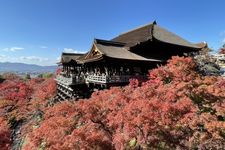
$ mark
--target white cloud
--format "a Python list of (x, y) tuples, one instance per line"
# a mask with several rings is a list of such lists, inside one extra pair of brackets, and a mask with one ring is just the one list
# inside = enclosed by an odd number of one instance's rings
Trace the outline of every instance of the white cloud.
[(0, 61), (4, 61), (8, 58), (7, 57), (6, 55), (0, 55)]
[(5, 55), (0, 55), (0, 58), (5, 58), (7, 56)]
[(13, 52), (25, 49), (22, 47), (11, 47), (9, 48), (4, 48), (3, 51), (8, 51)]
[(31, 62), (32, 61), (41, 62), (50, 61), (48, 60), (50, 59), (36, 56), (21, 56), (20, 59), (22, 61), (27, 61)]
[(72, 53), (78, 53), (78, 51), (71, 48), (65, 48), (64, 47), (63, 52)]
[(16, 58), (14, 57), (10, 57), (6, 55), (0, 55), (0, 62), (8, 62), (16, 60)]
[(41, 49), (47, 49), (49, 47), (45, 46), (40, 46)]
[(0, 62), (17, 62), (31, 64), (44, 65), (42, 66), (51, 65), (56, 65), (56, 63), (59, 62), (55, 60), (57, 59), (52, 59), (43, 57), (35, 56), (29, 56), (13, 57), (7, 55), (1, 54), (0, 55)]

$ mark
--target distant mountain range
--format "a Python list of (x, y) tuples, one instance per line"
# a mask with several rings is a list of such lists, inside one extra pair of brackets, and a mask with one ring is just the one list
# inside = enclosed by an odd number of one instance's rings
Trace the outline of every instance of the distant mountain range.
[(31, 64), (18, 63), (4, 62), (0, 62), (0, 72), (6, 72), (23, 73), (38, 73), (51, 72), (55, 72), (55, 71), (57, 67), (58, 66), (42, 66)]

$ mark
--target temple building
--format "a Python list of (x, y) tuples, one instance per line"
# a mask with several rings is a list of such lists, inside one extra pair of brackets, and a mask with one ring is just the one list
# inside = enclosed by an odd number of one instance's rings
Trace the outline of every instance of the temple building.
[(66, 53), (62, 53), (61, 60), (59, 64), (62, 68), (62, 72), (56, 78), (58, 89), (58, 96), (60, 100), (72, 99), (76, 99), (81, 97), (85, 97), (95, 89), (103, 89), (112, 86), (120, 86), (128, 84), (131, 78), (147, 79), (148, 70), (157, 67), (157, 65), (164, 64), (172, 55), (185, 56), (198, 53), (208, 45), (204, 42), (194, 44), (159, 26), (154, 21), (153, 23), (137, 28), (122, 34), (110, 40), (94, 39), (90, 50), (84, 54)]

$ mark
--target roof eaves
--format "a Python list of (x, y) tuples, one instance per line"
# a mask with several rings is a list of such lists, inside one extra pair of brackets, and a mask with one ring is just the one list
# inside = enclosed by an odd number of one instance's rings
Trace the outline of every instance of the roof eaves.
[[(161, 42), (168, 43), (166, 44), (171, 44), (185, 47), (190, 48), (197, 49), (201, 49), (200, 47), (194, 44), (193, 44), (179, 36), (171, 32), (166, 29), (160, 27), (160, 26), (155, 25), (153, 26), (152, 35), (152, 39), (155, 39)], [(171, 43), (168, 39), (171, 39), (170, 38), (174, 38), (180, 40), (180, 43), (179, 42), (175, 41), (171, 41)], [(162, 38), (162, 34), (164, 36), (168, 35), (170, 36), (166, 38), (168, 38), (167, 40), (160, 38), (161, 36)], [(159, 33), (161, 32), (166, 32), (164, 33)], [(183, 41), (183, 44), (180, 44), (182, 43)], [(156, 29), (157, 26), (157, 31)]]

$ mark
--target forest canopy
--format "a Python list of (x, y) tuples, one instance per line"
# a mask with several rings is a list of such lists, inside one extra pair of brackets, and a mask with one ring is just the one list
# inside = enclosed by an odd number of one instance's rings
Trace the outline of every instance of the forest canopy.
[(225, 79), (219, 76), (205, 76), (201, 75), (197, 72), (196, 65), (192, 58), (188, 57), (181, 57), (173, 56), (165, 66), (161, 66), (150, 71), (148, 81), (142, 83), (136, 79), (130, 80), (130, 85), (123, 87), (113, 87), (107, 90), (98, 91), (93, 93), (90, 99), (81, 99), (78, 101), (66, 101), (54, 104), (53, 106), (48, 105), (49, 100), (56, 94), (56, 82), (51, 78), (40, 78), (28, 80), (24, 80), (16, 78), (8, 78), (0, 84), (0, 146), (4, 149), (10, 149), (13, 145), (14, 140), (10, 136), (13, 132), (13, 127), (18, 121), (22, 121), (21, 133), (18, 137), (21, 141), (18, 146), (25, 150), (38, 149), (62, 149), (66, 150), (73, 149), (116, 149), (120, 150), (125, 149), (225, 149)]

